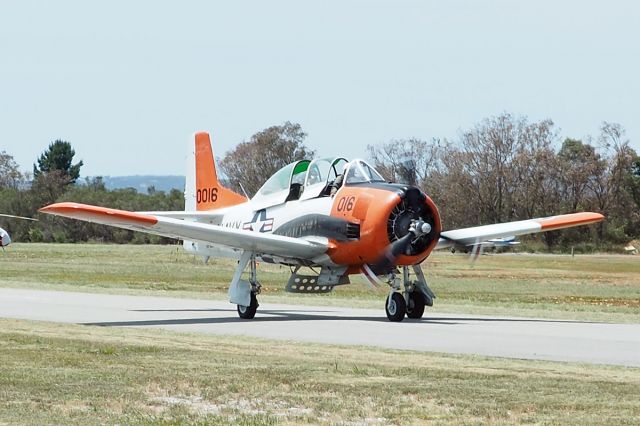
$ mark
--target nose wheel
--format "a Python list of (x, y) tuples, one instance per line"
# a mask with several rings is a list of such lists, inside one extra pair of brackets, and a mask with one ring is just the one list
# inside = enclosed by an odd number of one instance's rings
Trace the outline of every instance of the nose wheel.
[(399, 322), (403, 320), (407, 311), (407, 308), (405, 300), (402, 294), (397, 292), (391, 292), (387, 298), (385, 307), (387, 318), (392, 322)]
[(406, 313), (407, 317), (411, 319), (419, 319), (423, 316), (425, 308), (425, 303), (423, 295), (420, 292), (414, 291), (409, 294), (409, 300)]

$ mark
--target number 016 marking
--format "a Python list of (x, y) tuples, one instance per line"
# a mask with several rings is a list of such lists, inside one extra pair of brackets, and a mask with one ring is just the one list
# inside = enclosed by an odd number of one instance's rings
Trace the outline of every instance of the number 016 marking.
[(355, 202), (355, 198), (354, 196), (350, 196), (348, 197), (343, 197), (338, 200), (337, 210), (338, 212), (349, 211), (353, 210), (353, 209)]
[(216, 203), (218, 195), (217, 196), (218, 188), (205, 188), (203, 189), (197, 189), (196, 196), (197, 203), (205, 203), (210, 201)]

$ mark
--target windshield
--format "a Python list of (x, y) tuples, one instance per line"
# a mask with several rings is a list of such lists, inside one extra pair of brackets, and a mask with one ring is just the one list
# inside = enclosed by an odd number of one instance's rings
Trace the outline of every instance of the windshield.
[(354, 160), (349, 166), (346, 179), (346, 184), (369, 182), (385, 182), (385, 179), (372, 167), (363, 160)]

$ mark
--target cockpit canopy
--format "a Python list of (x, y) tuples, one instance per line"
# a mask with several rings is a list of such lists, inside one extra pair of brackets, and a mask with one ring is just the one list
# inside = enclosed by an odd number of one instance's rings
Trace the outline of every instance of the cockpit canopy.
[(302, 160), (288, 165), (282, 168), (269, 178), (258, 191), (254, 197), (264, 197), (284, 191), (289, 191), (291, 184), (303, 184), (310, 162), (309, 160)]
[(342, 174), (348, 165), (345, 184), (353, 184), (380, 181), (384, 181), (381, 175), (372, 167), (362, 160), (354, 160), (350, 163), (342, 157), (335, 158), (324, 158), (313, 160), (301, 160), (290, 164), (282, 168), (264, 183), (252, 199), (252, 203), (257, 204), (254, 208), (259, 209), (298, 199), (303, 200), (329, 195), (331, 185), (338, 175)]

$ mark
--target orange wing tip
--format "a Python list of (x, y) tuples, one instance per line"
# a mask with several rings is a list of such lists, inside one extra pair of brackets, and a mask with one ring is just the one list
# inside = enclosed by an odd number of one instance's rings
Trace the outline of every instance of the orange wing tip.
[(589, 212), (584, 212), (580, 213), (576, 213), (556, 216), (537, 220), (537, 221), (541, 226), (542, 231), (546, 231), (571, 227), (596, 223), (601, 221), (605, 218), (602, 214)]
[(39, 211), (43, 213), (51, 214), (81, 219), (84, 218), (97, 218), (121, 220), (131, 222), (148, 225), (155, 225), (158, 221), (156, 217), (127, 211), (102, 207), (83, 204), (70, 202), (62, 202), (43, 207)]

